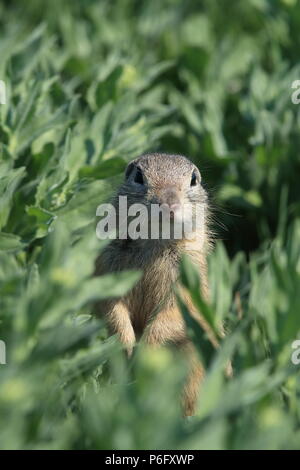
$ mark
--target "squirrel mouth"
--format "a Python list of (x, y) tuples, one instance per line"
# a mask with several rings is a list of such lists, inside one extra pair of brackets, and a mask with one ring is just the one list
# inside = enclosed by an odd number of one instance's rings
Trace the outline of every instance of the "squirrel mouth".
[(164, 215), (170, 217), (170, 219), (174, 219), (181, 214), (181, 209), (182, 209), (181, 205), (177, 203), (169, 205), (170, 204), (164, 203), (160, 206), (162, 210)]

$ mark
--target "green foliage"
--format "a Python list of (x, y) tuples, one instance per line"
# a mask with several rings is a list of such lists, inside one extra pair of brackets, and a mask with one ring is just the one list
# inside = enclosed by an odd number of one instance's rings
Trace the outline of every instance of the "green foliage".
[[(291, 102), (292, 82), (300, 76), (298, 61), (300, 16), (299, 2), (291, 0), (234, 1), (218, 0), (188, 1), (81, 0), (27, 1), (15, 0), (0, 3), (0, 79), (6, 81), (7, 105), (0, 105), (0, 339), (6, 342), (7, 365), (0, 365), (0, 449), (58, 448), (63, 449), (250, 449), (271, 449), (300, 448), (300, 367), (291, 363), (292, 344), (300, 332), (300, 264), (299, 107)], [(138, 345), (129, 364), (115, 337), (108, 337), (104, 323), (92, 317), (92, 303), (101, 298), (124, 295), (141, 274), (133, 272), (93, 278), (94, 262), (103, 245), (95, 236), (95, 208), (113, 192), (128, 161), (142, 152), (159, 149), (186, 154), (199, 166), (204, 180), (213, 191), (212, 209), (215, 228), (226, 243), (218, 242), (209, 259), (212, 305), (207, 305), (196, 288), (198, 275), (185, 260), (182, 265), (182, 280), (215, 332), (223, 322), (227, 333), (218, 351), (212, 351), (204, 335), (181, 305), (192, 337), (207, 368), (196, 417), (183, 420), (178, 399), (187, 369), (183, 358), (175, 350), (152, 351)], [(232, 359), (234, 371), (233, 379), (225, 378), (224, 368)]]

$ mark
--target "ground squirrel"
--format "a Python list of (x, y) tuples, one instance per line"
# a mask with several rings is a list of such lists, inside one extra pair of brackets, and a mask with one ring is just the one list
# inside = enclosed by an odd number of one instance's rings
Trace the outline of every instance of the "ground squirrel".
[[(173, 215), (187, 203), (201, 208), (204, 216), (201, 224), (196, 227), (193, 240), (184, 238), (175, 240), (171, 235), (169, 239), (122, 239), (116, 238), (107, 245), (96, 262), (96, 275), (130, 269), (141, 269), (143, 274), (136, 286), (123, 298), (105, 301), (97, 304), (97, 311), (105, 314), (111, 331), (118, 334), (129, 355), (138, 339), (154, 346), (172, 343), (186, 351), (189, 359), (190, 371), (183, 395), (184, 415), (192, 415), (195, 411), (199, 387), (204, 372), (191, 343), (187, 337), (185, 325), (173, 289), (178, 277), (178, 265), (182, 253), (188, 254), (199, 269), (202, 293), (208, 297), (207, 270), (206, 258), (210, 242), (208, 228), (208, 205), (206, 192), (201, 184), (201, 177), (198, 168), (184, 156), (159, 153), (143, 154), (128, 164), (125, 174), (125, 179), (113, 200), (114, 207), (118, 207), (118, 196), (127, 196), (129, 205), (142, 202), (149, 210), (151, 204), (165, 205), (171, 212), (171, 221), (177, 218)], [(199, 320), (202, 326), (209, 334), (212, 342), (216, 347), (217, 343), (210, 333), (208, 326), (186, 295), (185, 300), (190, 310)]]

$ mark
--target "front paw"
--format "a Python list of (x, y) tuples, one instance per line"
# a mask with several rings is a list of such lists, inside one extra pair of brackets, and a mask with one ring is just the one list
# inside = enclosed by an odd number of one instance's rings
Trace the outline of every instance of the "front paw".
[(124, 347), (124, 349), (126, 353), (127, 358), (130, 358), (132, 355), (133, 351), (136, 341), (136, 339), (133, 331), (129, 332), (128, 330), (125, 336), (124, 332), (121, 336), (120, 334), (120, 340)]
[(128, 346), (125, 348), (126, 354), (128, 359), (130, 359), (130, 358), (132, 355), (134, 347), (134, 345), (130, 346)]

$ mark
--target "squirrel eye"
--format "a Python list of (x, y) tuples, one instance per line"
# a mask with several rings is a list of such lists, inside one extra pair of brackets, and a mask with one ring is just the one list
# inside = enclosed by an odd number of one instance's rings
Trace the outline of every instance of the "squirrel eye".
[(195, 186), (197, 183), (197, 177), (195, 171), (192, 173), (191, 181), (190, 185), (193, 186)]
[(127, 179), (130, 175), (134, 167), (134, 164), (132, 163), (130, 163), (127, 167), (125, 174), (125, 178)]
[(139, 169), (141, 168), (137, 168), (136, 175), (135, 173), (134, 181), (139, 184), (143, 185), (144, 183), (143, 175), (141, 170)]

